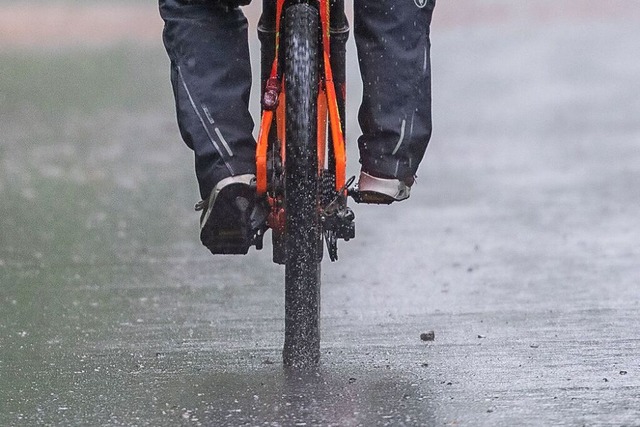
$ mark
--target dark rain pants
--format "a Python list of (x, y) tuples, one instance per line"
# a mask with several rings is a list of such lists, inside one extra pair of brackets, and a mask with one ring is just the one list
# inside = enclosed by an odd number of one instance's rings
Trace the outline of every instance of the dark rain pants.
[[(212, 0), (159, 0), (161, 17), (165, 20), (164, 43), (171, 62), (171, 77), (176, 103), (178, 124), (183, 139), (195, 154), (195, 166), (201, 194), (205, 198), (217, 182), (228, 176), (255, 172), (255, 141), (252, 135), (254, 123), (248, 111), (251, 76), (246, 19), (239, 8), (228, 10), (215, 6)], [(354, 30), (364, 88), (363, 99), (359, 114), (359, 122), (363, 133), (359, 140), (362, 168), (370, 173), (403, 179), (414, 175), (424, 154), (431, 135), (431, 84), (429, 28), (436, 0), (354, 0), (355, 21)]]

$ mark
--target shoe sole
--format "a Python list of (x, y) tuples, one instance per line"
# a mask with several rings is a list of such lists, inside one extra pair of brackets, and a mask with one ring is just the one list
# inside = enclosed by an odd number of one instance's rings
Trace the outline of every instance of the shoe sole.
[(217, 196), (211, 209), (211, 213), (200, 233), (201, 242), (214, 254), (247, 254), (251, 243), (248, 229), (250, 216), (255, 196), (254, 190), (248, 185), (241, 183), (235, 183), (224, 187)]
[(410, 187), (411, 186), (395, 178), (383, 178), (372, 175), (364, 171), (361, 171), (360, 178), (357, 187), (357, 191), (354, 198), (357, 203), (376, 204), (389, 204), (407, 199), (409, 197)]
[(392, 203), (397, 200), (392, 197), (385, 194), (380, 193), (371, 191), (360, 191), (354, 199), (357, 203), (370, 204), (382, 204), (387, 205)]

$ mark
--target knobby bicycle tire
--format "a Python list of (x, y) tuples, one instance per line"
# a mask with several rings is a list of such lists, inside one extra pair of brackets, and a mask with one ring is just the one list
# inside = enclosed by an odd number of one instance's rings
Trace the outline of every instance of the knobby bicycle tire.
[(286, 157), (285, 166), (286, 253), (285, 274), (285, 341), (283, 353), (284, 366), (292, 367), (314, 366), (320, 362), (320, 266), (322, 246), (318, 201), (317, 104), (319, 71), (318, 10), (306, 4), (297, 4), (287, 8), (285, 18), (285, 91), (286, 95), (285, 108)]

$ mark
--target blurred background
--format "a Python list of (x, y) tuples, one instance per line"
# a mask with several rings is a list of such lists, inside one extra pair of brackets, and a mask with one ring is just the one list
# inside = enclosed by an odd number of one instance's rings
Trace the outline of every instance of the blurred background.
[[(636, 424), (640, 415), (632, 402), (640, 390), (637, 331), (640, 302), (640, 78), (640, 3), (635, 0), (459, 0), (438, 2), (432, 28), (434, 135), (409, 203), (385, 208), (356, 206), (358, 238), (341, 246), (341, 261), (324, 266), (324, 382), (292, 388), (278, 368), (282, 333), (283, 294), (281, 269), (270, 262), (270, 248), (243, 258), (211, 257), (198, 241), (197, 189), (191, 153), (179, 138), (169, 80), (169, 64), (161, 42), (162, 25), (155, 1), (1, 0), (0, 11), (0, 425), (37, 424), (170, 425), (177, 422), (286, 423), (311, 417), (324, 425), (415, 425), (457, 423), (472, 425), (522, 425), (540, 418), (543, 424)], [(351, 176), (357, 173), (357, 110), (361, 89), (353, 42), (350, 38), (348, 134)], [(259, 47), (255, 33), (258, 3), (245, 8), (251, 23), (253, 66), (257, 72)], [(436, 343), (426, 349), (417, 337), (426, 329), (436, 329)], [(258, 87), (254, 84), (251, 109), (256, 116)], [(314, 399), (296, 402), (295, 393), (311, 395)]]

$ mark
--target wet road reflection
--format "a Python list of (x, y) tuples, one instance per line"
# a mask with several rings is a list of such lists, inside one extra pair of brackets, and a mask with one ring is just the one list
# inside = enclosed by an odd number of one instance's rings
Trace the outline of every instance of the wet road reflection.
[(282, 373), (280, 369), (266, 371), (262, 370), (246, 374), (224, 373), (205, 375), (195, 384), (180, 384), (176, 389), (181, 391), (178, 402), (193, 402), (181, 415), (211, 423), (226, 420), (232, 425), (258, 425), (268, 420), (275, 425), (374, 425), (383, 420), (391, 425), (408, 424), (430, 424), (434, 414), (429, 414), (428, 398), (418, 391), (416, 384), (389, 373), (365, 374), (359, 379), (324, 368), (313, 374), (302, 375)]

